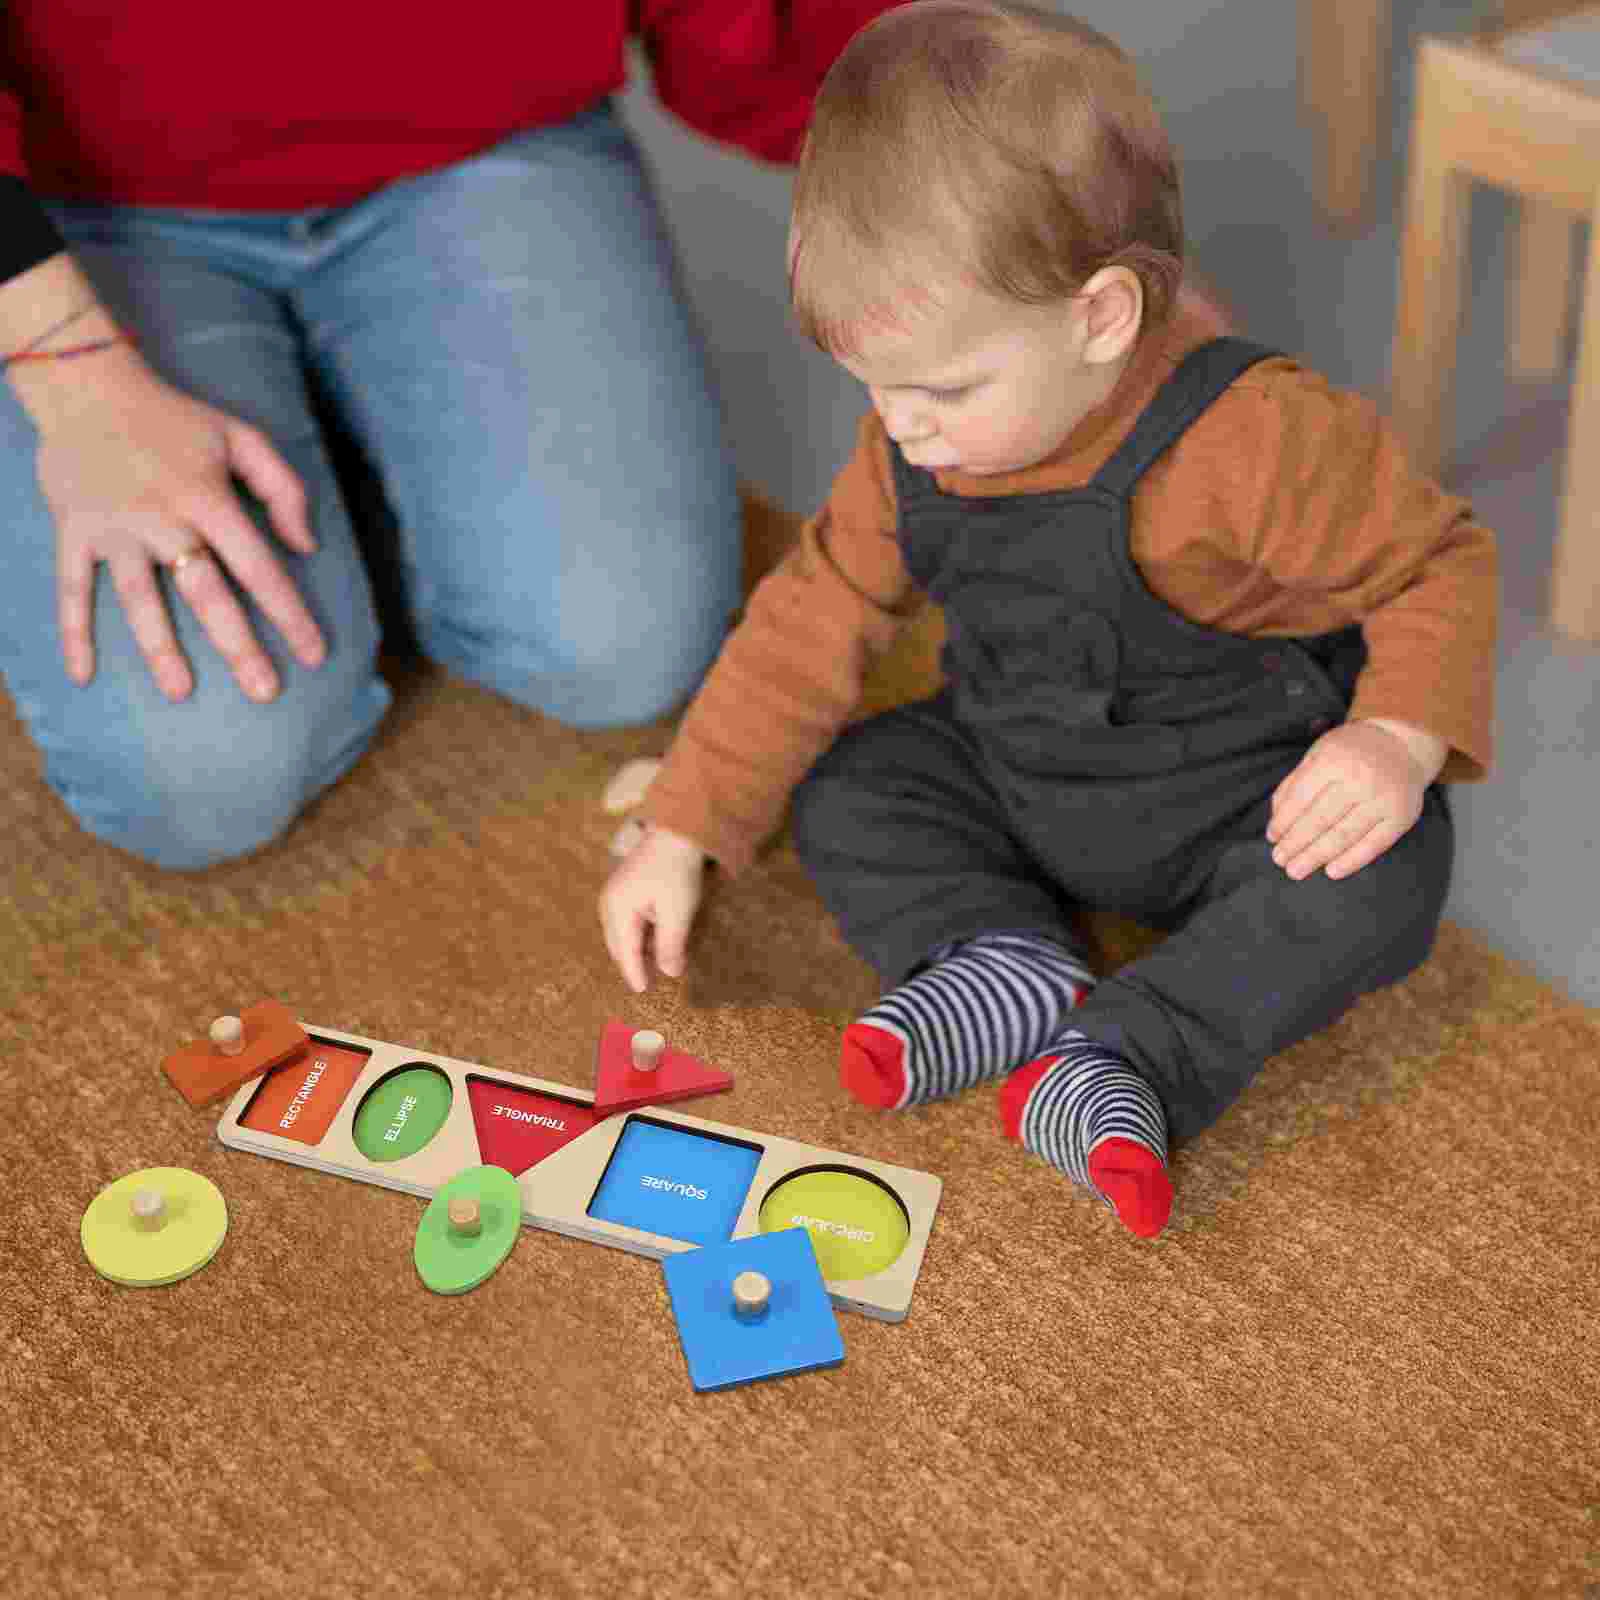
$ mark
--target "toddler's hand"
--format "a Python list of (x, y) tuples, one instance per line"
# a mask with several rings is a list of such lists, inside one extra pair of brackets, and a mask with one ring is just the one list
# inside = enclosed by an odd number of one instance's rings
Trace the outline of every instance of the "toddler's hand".
[(1273, 793), (1266, 837), (1275, 847), (1272, 859), (1294, 880), (1302, 879), (1325, 865), (1329, 878), (1348, 876), (1376, 859), (1411, 828), (1420, 815), (1425, 791), (1430, 778), (1402, 737), (1368, 720), (1343, 724), (1321, 737)]
[(653, 826), (612, 874), (600, 895), (599, 908), (607, 949), (635, 993), (642, 993), (648, 986), (644, 954), (645, 929), (653, 924), (656, 963), (665, 975), (679, 978), (684, 970), (687, 939), (701, 896), (706, 855), (690, 838)]

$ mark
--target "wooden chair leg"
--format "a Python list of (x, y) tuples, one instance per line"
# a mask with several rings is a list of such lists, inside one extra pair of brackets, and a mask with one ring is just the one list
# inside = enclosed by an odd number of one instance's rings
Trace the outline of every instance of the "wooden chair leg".
[(1300, 0), (1297, 26), (1299, 33), (1299, 91), (1303, 109), (1322, 132), (1323, 205), (1334, 226), (1352, 230), (1364, 220), (1370, 198), (1372, 170), (1386, 113), (1391, 0)]
[(1299, 0), (1297, 16), (1297, 89), (1302, 117), (1316, 127), (1318, 137), (1324, 136), (1336, 81), (1336, 37), (1334, 33), (1333, 10), (1326, 0)]
[(1567, 213), (1524, 194), (1509, 293), (1508, 366), (1517, 379), (1551, 379), (1559, 372), (1564, 357), (1575, 220)]
[(1416, 71), (1416, 96), (1405, 197), (1396, 328), (1391, 352), (1390, 403), (1392, 420), (1419, 471), (1436, 476), (1443, 469), (1465, 275), (1465, 225), (1470, 180), (1450, 163), (1449, 138), (1452, 111), (1436, 57), (1425, 38), (1419, 49)]
[[(1600, 424), (1600, 225), (1591, 226), (1579, 334), (1579, 347), (1570, 405), (1568, 436), (1556, 542), (1550, 586), (1550, 620), (1559, 631), (1576, 640), (1600, 643), (1600, 453), (1594, 446)], [(1594, 216), (1600, 219), (1600, 196), (1597, 192)]]

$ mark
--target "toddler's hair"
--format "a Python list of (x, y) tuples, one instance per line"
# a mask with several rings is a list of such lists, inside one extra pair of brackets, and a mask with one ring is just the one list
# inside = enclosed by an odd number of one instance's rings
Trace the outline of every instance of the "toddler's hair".
[(906, 311), (938, 304), (939, 286), (960, 283), (1002, 299), (1040, 306), (1071, 298), (1102, 267), (1122, 264), (1138, 276), (1144, 289), (1144, 333), (1168, 320), (1183, 275), (1183, 232), (1177, 166), (1157, 107), (1128, 56), (1109, 38), (1075, 18), (1008, 0), (914, 0), (878, 17), (856, 34), (828, 74), (817, 96), (794, 185), (789, 246), (789, 294), (801, 331), (831, 355), (852, 355), (863, 328), (902, 325)]

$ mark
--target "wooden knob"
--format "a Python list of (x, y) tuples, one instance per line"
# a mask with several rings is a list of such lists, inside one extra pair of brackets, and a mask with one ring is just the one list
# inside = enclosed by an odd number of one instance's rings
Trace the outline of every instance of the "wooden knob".
[(450, 1198), (447, 1209), (451, 1232), (464, 1236), (476, 1236), (481, 1230), (481, 1209), (478, 1199), (471, 1196), (460, 1195)]
[(130, 1213), (134, 1226), (147, 1231), (155, 1231), (163, 1225), (166, 1219), (166, 1203), (162, 1192), (153, 1189), (142, 1188), (135, 1191), (130, 1198)]
[(632, 1034), (631, 1049), (633, 1066), (644, 1073), (654, 1071), (659, 1064), (666, 1042), (663, 1035), (653, 1030), (641, 1030)]
[(732, 1286), (734, 1314), (744, 1320), (755, 1320), (766, 1314), (770, 1302), (771, 1282), (766, 1276), (754, 1270), (746, 1270), (735, 1276)]
[(244, 1048), (244, 1032), (241, 1020), (236, 1016), (226, 1015), (217, 1018), (210, 1027), (210, 1038), (217, 1049), (225, 1056), (237, 1056)]

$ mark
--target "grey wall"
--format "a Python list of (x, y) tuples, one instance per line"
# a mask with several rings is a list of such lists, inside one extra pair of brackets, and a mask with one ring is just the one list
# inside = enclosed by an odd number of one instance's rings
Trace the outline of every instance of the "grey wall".
[[(1503, 377), (1506, 251), (1514, 201), (1480, 189), (1472, 209), (1472, 288), (1459, 355), (1455, 433), (1459, 458), (1447, 482), (1469, 496), (1501, 541), (1506, 603), (1498, 680), (1499, 764), (1488, 782), (1453, 787), (1460, 845), (1449, 915), (1586, 1002), (1600, 1005), (1600, 911), (1597, 907), (1600, 723), (1600, 648), (1565, 645), (1541, 620), (1565, 440), (1565, 380), (1539, 391), (1515, 390)], [(1411, 103), (1411, 65), (1418, 32), (1460, 33), (1478, 8), (1454, 0), (1394, 0), (1392, 151), (1377, 164), (1372, 225), (1358, 238), (1339, 237), (1325, 226), (1315, 196), (1316, 143), (1298, 115), (1296, 6), (1277, 0), (1079, 0), (1071, 9), (1118, 39), (1138, 61), (1162, 104), (1181, 156), (1191, 255), (1239, 310), (1245, 332), (1304, 357), (1338, 383), (1383, 397), (1395, 308), (1398, 217)], [(783, 266), (789, 175), (708, 145), (657, 108), (639, 56), (623, 108), (653, 164), (691, 298), (709, 339), (739, 472), (800, 513), (816, 506), (848, 452), (865, 398), (858, 386), (800, 338), (788, 321)]]

